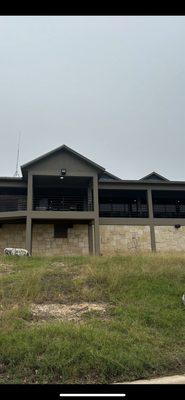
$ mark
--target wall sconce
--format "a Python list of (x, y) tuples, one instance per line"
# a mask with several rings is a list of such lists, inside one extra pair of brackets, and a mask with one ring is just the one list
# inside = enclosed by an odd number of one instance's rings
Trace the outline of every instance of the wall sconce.
[(64, 177), (66, 174), (66, 169), (62, 168), (64, 169), (61, 169), (60, 175), (60, 179), (64, 179)]
[(182, 226), (180, 224), (176, 224), (174, 225), (176, 229), (178, 229)]

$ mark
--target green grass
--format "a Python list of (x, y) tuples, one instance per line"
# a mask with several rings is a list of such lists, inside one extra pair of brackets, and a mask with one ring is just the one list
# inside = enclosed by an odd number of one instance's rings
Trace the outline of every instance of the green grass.
[[(185, 310), (181, 298), (185, 290), (185, 255), (154, 255), (103, 257), (81, 257), (27, 258), (0, 257), (0, 316), (1, 320), (0, 335), (0, 383), (108, 383), (180, 373), (185, 373)], [(31, 303), (63, 303), (68, 304), (80, 302), (103, 302), (108, 305), (105, 317), (96, 312), (84, 314), (82, 323), (67, 321), (48, 320), (42, 323), (33, 323), (30, 307)]]

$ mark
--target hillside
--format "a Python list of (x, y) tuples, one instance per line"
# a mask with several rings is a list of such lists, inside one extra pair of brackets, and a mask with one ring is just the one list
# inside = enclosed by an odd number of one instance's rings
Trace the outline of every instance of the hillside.
[(185, 291), (185, 256), (180, 254), (176, 256), (170, 255), (153, 255), (106, 257), (66, 257), (44, 258), (23, 258), (1, 257), (0, 262), (0, 383), (104, 383), (119, 382), (163, 375), (185, 373), (185, 308), (180, 297)]

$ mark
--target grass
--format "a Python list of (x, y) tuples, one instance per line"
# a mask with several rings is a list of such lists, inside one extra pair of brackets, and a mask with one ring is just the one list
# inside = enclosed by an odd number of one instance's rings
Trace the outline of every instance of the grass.
[[(0, 315), (1, 319), (0, 336), (0, 383), (102, 383), (121, 382), (136, 379), (181, 373), (185, 373), (185, 310), (181, 298), (185, 290), (185, 258), (184, 254), (174, 255), (154, 255), (103, 257), (82, 257), (26, 258), (0, 257)], [(49, 320), (42, 323), (34, 323), (30, 308), (31, 303), (61, 303), (70, 304), (80, 302), (107, 303), (107, 311), (104, 317), (97, 312), (84, 313), (82, 323), (69, 321)]]

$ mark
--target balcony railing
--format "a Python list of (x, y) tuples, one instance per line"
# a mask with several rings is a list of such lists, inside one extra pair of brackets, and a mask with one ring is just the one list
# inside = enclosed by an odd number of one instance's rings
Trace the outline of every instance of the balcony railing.
[[(34, 196), (33, 203), (33, 210), (38, 211), (93, 211), (93, 205), (92, 200), (87, 198), (87, 196), (76, 195), (70, 196), (50, 196), (44, 197), (40, 195)], [(100, 217), (109, 218), (109, 217), (116, 218), (148, 218), (148, 209), (147, 204), (119, 203), (100, 203), (99, 208), (99, 213)], [(153, 204), (153, 210), (154, 218), (185, 218), (185, 204)], [(23, 195), (0, 195), (0, 212), (23, 211), (27, 210), (27, 196)]]
[(33, 202), (33, 210), (38, 211), (93, 211), (93, 206), (92, 201), (90, 201), (86, 198), (84, 198), (80, 196), (74, 195), (76, 196), (68, 196), (60, 197), (62, 196), (49, 197), (35, 196)]
[(27, 208), (27, 197), (25, 196), (9, 196), (1, 195), (0, 198), (0, 212), (4, 212), (19, 211), (25, 211)]
[(154, 218), (185, 218), (185, 205), (180, 205), (166, 204), (154, 204), (153, 206), (153, 210)]
[(140, 204), (142, 205), (138, 206), (135, 204), (126, 204), (122, 203), (118, 204), (114, 203), (106, 203), (104, 204), (100, 204), (99, 209), (99, 213), (100, 217), (109, 218), (109, 217), (116, 218), (147, 218), (148, 216), (148, 208), (146, 204)]

